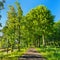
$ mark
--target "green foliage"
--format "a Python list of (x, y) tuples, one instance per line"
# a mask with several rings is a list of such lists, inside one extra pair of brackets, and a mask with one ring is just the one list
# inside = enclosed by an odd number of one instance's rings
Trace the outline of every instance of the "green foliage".
[[(45, 36), (46, 34), (51, 32), (53, 25), (54, 21), (54, 17), (51, 13), (50, 10), (49, 10), (44, 6), (39, 6), (35, 8), (30, 11), (26, 16), (27, 24), (26, 22), (27, 26), (27, 27), (30, 32), (31, 33), (32, 33), (38, 36), (42, 36), (42, 37), (44, 41), (43, 42), (43, 46), (45, 44), (44, 40), (45, 42), (44, 38), (45, 40)], [(51, 28), (51, 29), (50, 30), (50, 28)], [(33, 31), (34, 31), (34, 32), (33, 33)], [(36, 36), (35, 35), (35, 37), (36, 37)]]
[[(6, 24), (3, 28), (2, 31), (4, 34), (1, 39), (0, 42), (1, 43), (3, 44), (1, 46), (0, 44), (0, 48), (3, 48), (5, 52), (7, 51), (7, 55), (5, 56), (9, 55), (7, 56), (13, 56), (13, 57), (17, 55), (18, 56), (20, 56), (21, 52), (20, 54), (22, 48), (31, 47), (35, 46), (36, 47), (40, 47), (42, 48), (41, 49), (41, 51), (39, 48), (39, 52), (42, 52), (42, 56), (43, 55), (47, 57), (48, 56), (50, 60), (50, 57), (52, 57), (52, 59), (55, 59), (55, 56), (59, 55), (60, 57), (60, 54), (58, 53), (54, 53), (57, 51), (59, 51), (59, 49), (57, 50), (52, 48), (52, 49), (48, 46), (55, 47), (56, 47), (56, 45), (60, 46), (59, 40), (60, 36), (60, 22), (58, 21), (59, 22), (54, 22), (54, 15), (52, 15), (51, 11), (44, 6), (38, 6), (35, 8), (34, 8), (29, 12), (28, 12), (26, 16), (23, 16), (23, 12), (19, 3), (17, 2), (15, 2), (16, 7), (12, 6), (9, 6), (9, 9), (7, 13), (7, 19)], [(15, 51), (14, 53), (15, 48), (16, 49), (18, 49), (18, 52)], [(42, 45), (43, 46), (48, 48), (44, 48), (40, 46)], [(11, 51), (11, 54), (9, 54), (8, 55), (9, 51)], [(51, 55), (52, 54), (54, 55)]]
[(4, 6), (3, 2), (0, 1), (0, 10), (4, 8)]
[(59, 55), (60, 57), (60, 50), (59, 52), (60, 48), (53, 48), (49, 47), (47, 48), (36, 48), (40, 54), (48, 60), (59, 60), (60, 59)]
[(17, 8), (17, 12), (13, 6), (9, 6), (9, 10), (7, 16), (8, 14), (8, 19), (6, 23), (6, 25), (3, 29), (2, 32), (3, 30), (5, 38), (9, 41), (9, 42), (11, 46), (12, 51), (11, 49), (12, 52), (15, 45), (16, 47), (15, 43), (18, 43), (18, 49), (20, 49), (20, 34), (21, 36), (20, 31), (20, 21), (22, 18), (22, 11), (20, 6), (18, 2), (16, 2), (16, 8), (17, 6), (16, 10)]

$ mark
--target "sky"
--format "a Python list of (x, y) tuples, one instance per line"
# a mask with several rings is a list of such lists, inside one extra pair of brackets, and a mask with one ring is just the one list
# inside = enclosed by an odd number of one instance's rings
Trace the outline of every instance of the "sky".
[[(40, 5), (45, 5), (51, 12), (55, 17), (54, 21), (56, 22), (56, 21), (60, 20), (60, 0), (18, 0), (20, 4), (23, 11), (24, 16), (25, 15), (32, 9)], [(6, 0), (6, 4), (5, 2), (4, 7), (6, 9), (2, 10), (0, 14), (2, 15), (2, 19), (0, 21), (2, 24), (2, 26), (5, 26), (7, 18), (7, 13), (9, 10), (8, 6), (11, 5), (15, 6), (14, 5), (14, 2), (17, 0)]]

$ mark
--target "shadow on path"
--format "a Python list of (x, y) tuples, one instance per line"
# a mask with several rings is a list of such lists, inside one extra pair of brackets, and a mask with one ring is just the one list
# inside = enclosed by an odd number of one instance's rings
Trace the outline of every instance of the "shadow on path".
[(24, 55), (19, 57), (18, 60), (47, 60), (41, 56), (40, 53), (37, 52), (34, 48), (30, 48)]

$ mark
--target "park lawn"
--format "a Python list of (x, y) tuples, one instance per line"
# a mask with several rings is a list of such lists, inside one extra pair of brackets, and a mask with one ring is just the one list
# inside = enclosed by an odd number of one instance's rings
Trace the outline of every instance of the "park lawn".
[(49, 47), (47, 48), (36, 48), (39, 53), (44, 57), (47, 59), (45, 60), (60, 60), (60, 48), (53, 48)]
[(3, 60), (18, 60), (18, 57), (22, 56), (28, 49), (29, 48), (24, 48), (26, 49), (21, 49), (21, 51), (17, 51), (17, 50), (13, 52), (7, 53), (9, 54), (2, 52), (0, 54), (0, 59)]

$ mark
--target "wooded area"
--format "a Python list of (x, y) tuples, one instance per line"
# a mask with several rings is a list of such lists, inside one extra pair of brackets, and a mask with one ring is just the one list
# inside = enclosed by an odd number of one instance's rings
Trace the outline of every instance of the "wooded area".
[[(0, 33), (1, 31), (3, 35), (0, 37), (0, 48), (1, 52), (0, 50), (1, 53), (5, 51), (5, 53), (6, 51), (8, 55), (10, 50), (11, 52), (11, 53), (15, 51), (16, 50), (20, 52), (22, 50), (20, 49), (25, 49), (25, 50), (30, 47), (32, 47), (39, 48), (39, 50), (42, 46), (44, 51), (44, 48), (49, 48), (47, 47), (54, 48), (60, 48), (60, 21), (56, 22), (54, 22), (54, 19), (55, 17), (47, 7), (42, 5), (36, 7), (32, 9), (31, 9), (24, 17), (23, 12), (19, 3), (20, 2), (15, 2), (15, 7), (13, 6), (9, 6), (9, 9), (7, 13), (7, 18), (6, 25), (2, 28), (4, 29), (0, 30)], [(0, 10), (1, 12), (4, 6), (2, 2), (0, 2), (0, 7), (1, 5)], [(2, 26), (2, 24), (0, 23), (1, 28)], [(1, 14), (0, 17), (1, 19)]]

